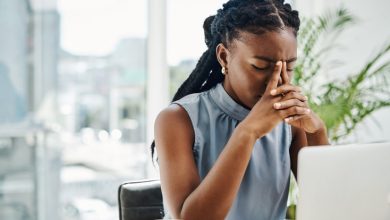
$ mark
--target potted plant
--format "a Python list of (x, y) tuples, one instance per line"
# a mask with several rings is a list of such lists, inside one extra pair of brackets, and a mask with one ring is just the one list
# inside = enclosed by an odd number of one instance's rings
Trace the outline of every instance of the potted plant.
[[(358, 124), (378, 110), (390, 106), (390, 91), (389, 87), (390, 73), (390, 61), (389, 57), (390, 49), (390, 42), (387, 43), (353, 73), (345, 74), (349, 77), (344, 78), (332, 79), (321, 78), (329, 68), (322, 60), (330, 56), (333, 51), (338, 48), (337, 39), (343, 32), (348, 27), (356, 23), (356, 19), (346, 8), (338, 8), (340, 9), (328, 12), (321, 16), (310, 18), (303, 18), (301, 28), (298, 37), (298, 58), (294, 74), (293, 83), (302, 87), (304, 91), (308, 91), (309, 103), (310, 107), (320, 116), (326, 125), (331, 143), (339, 143), (349, 135), (351, 134)], [(287, 216), (288, 219), (295, 219), (295, 206), (297, 194), (296, 181), (292, 179), (290, 186), (289, 206)]]

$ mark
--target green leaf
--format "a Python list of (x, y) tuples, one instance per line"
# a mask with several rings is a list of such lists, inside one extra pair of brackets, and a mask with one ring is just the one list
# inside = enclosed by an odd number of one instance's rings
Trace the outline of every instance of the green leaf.
[[(327, 75), (325, 71), (329, 68), (324, 61), (327, 57), (331, 57), (332, 52), (337, 48), (341, 46), (337, 42), (338, 37), (349, 27), (356, 23), (356, 18), (345, 8), (339, 8), (339, 9), (327, 12), (323, 15), (318, 17), (302, 19), (302, 25), (301, 30), (298, 36), (298, 54), (300, 58), (297, 62), (294, 71), (293, 83), (297, 84), (307, 90), (310, 101), (309, 105), (323, 120), (328, 130), (330, 137), (334, 142), (338, 142), (353, 132), (357, 125), (374, 112), (390, 105), (390, 93), (389, 89), (390, 65), (389, 55), (390, 51), (390, 43), (384, 44), (378, 52), (370, 59), (363, 63), (361, 68), (356, 70), (355, 73), (345, 74), (349, 76), (345, 80), (325, 79), (323, 77), (319, 80), (321, 76)], [(343, 60), (334, 60), (333, 63), (343, 63)]]

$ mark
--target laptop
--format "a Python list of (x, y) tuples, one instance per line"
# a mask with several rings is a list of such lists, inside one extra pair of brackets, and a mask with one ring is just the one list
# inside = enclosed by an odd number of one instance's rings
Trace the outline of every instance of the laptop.
[(359, 144), (332, 146), (306, 147), (299, 152), (298, 159), (298, 177), (299, 197), (297, 207), (297, 220), (390, 220), (390, 143), (378, 143), (374, 144)]

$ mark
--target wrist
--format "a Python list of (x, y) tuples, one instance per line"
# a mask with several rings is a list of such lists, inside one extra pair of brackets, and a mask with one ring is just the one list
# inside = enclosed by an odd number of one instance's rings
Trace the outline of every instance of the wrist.
[(243, 122), (239, 123), (235, 130), (235, 132), (239, 134), (240, 136), (243, 135), (247, 137), (248, 138), (256, 140), (257, 139), (261, 137), (262, 135), (257, 132), (259, 131), (257, 131), (249, 125)]
[(320, 136), (327, 135), (326, 129), (325, 128), (321, 128), (313, 132), (306, 132), (307, 137), (308, 136), (312, 136), (314, 137), (316, 136)]
[(322, 122), (320, 126), (317, 126), (319, 127), (315, 130), (311, 131), (306, 131), (306, 134), (317, 134), (324, 133), (325, 131), (325, 134), (327, 130), (324, 124)]
[(325, 126), (324, 125), (322, 126), (314, 132), (311, 133), (307, 132), (306, 133), (307, 138), (309, 146), (316, 145), (329, 145), (329, 142), (327, 134), (327, 130)]

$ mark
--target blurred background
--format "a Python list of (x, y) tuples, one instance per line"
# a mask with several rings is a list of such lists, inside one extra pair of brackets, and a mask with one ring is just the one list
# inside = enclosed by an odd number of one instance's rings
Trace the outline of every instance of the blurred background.
[[(117, 198), (117, 189), (120, 183), (126, 181), (158, 177), (158, 168), (152, 165), (149, 149), (153, 136), (153, 121), (160, 110), (166, 106), (180, 84), (194, 67), (205, 48), (202, 25), (205, 18), (215, 13), (225, 1), (219, 0), (57, 0), (0, 0), (0, 219), (14, 220), (25, 219), (31, 220), (118, 219)], [(335, 8), (342, 6), (356, 16), (356, 23), (337, 38), (337, 43), (343, 46), (329, 54), (333, 59), (343, 60), (319, 80), (341, 80), (360, 68), (390, 39), (388, 10), (390, 2), (386, 0), (358, 1), (346, 0), (324, 1), (295, 0), (290, 2), (304, 17), (313, 17)], [(390, 141), (390, 108), (383, 106), (355, 126), (351, 131), (337, 142), (375, 142)], [(382, 96), (389, 93), (388, 87), (383, 90)]]

